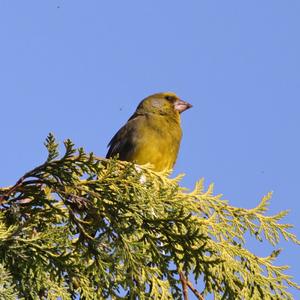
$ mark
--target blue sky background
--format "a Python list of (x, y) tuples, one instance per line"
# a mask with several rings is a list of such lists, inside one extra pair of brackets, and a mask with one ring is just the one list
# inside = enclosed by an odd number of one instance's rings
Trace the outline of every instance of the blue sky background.
[[(299, 139), (300, 119), (300, 4), (298, 0), (283, 1), (275, 0), (233, 1), (195, 0), (191, 1), (167, 0), (142, 1), (138, 0), (118, 1), (30, 1), (1, 0), (0, 5), (0, 91), (1, 111), (0, 186), (12, 185), (23, 173), (42, 163), (46, 156), (43, 142), (49, 131), (53, 132), (60, 142), (69, 137), (78, 145), (103, 157), (106, 153), (106, 145), (113, 134), (127, 120), (143, 97), (159, 91), (173, 91), (195, 106), (181, 116), (184, 134), (180, 154), (174, 172), (187, 174), (182, 184), (191, 188), (199, 178), (204, 177), (207, 183), (215, 182), (215, 192), (224, 194), (231, 204), (242, 207), (254, 207), (262, 196), (269, 191), (275, 191), (270, 210), (271, 214), (286, 209), (292, 209), (285, 222), (296, 224), (295, 233), (300, 237), (299, 198), (300, 143)], [(300, 284), (300, 259), (299, 246), (284, 242), (279, 245), (284, 249), (277, 263), (292, 265), (290, 272)], [(256, 254), (267, 255), (273, 248), (265, 244), (250, 242), (249, 246)], [(291, 290), (296, 300), (300, 297), (299, 291)]]

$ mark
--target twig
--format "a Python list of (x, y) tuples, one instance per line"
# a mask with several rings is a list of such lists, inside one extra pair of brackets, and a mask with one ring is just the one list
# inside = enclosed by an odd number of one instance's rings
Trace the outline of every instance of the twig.
[(180, 280), (182, 285), (183, 293), (184, 300), (188, 300), (188, 288), (190, 288), (190, 289), (198, 299), (199, 300), (205, 300), (202, 294), (198, 291), (197, 290), (184, 274), (182, 271), (180, 273), (179, 271)]
[(25, 176), (22, 176), (17, 182), (14, 186), (11, 187), (3, 193), (0, 197), (0, 206), (9, 195), (16, 191), (18, 187), (22, 184), (25, 178)]
[(196, 296), (197, 296), (199, 300), (204, 300), (204, 298), (202, 294), (194, 287), (190, 281), (187, 281), (187, 284), (190, 289), (195, 295)]
[[(0, 206), (9, 195), (13, 193), (17, 190), (19, 186), (21, 186), (26, 178), (33, 177), (37, 172), (41, 170), (46, 166), (50, 164), (54, 164), (64, 159), (59, 159), (61, 160), (56, 160), (50, 161), (52, 162), (47, 161), (31, 170), (26, 173), (17, 181), (15, 185), (7, 187), (8, 188), (1, 188), (0, 190), (1, 190), (5, 191), (0, 196)], [(70, 158), (73, 160), (75, 160), (78, 156)]]
[(180, 271), (179, 274), (182, 286), (183, 292), (183, 296), (184, 300), (188, 300), (188, 287), (187, 280), (182, 271)]
[(47, 163), (46, 161), (45, 163), (44, 163), (40, 165), (28, 172), (23, 175), (16, 183), (16, 184), (10, 187), (9, 186), (7, 190), (6, 188), (4, 192), (1, 196), (0, 194), (0, 206), (9, 195), (13, 193), (17, 190), (19, 186), (21, 186), (26, 178), (33, 176), (33, 174), (37, 172), (44, 167)]

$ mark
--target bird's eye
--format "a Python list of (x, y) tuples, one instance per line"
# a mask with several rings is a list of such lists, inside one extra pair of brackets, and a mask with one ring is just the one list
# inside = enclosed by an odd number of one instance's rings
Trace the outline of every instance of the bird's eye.
[(165, 96), (165, 99), (169, 101), (173, 101), (174, 99), (174, 97), (172, 96)]

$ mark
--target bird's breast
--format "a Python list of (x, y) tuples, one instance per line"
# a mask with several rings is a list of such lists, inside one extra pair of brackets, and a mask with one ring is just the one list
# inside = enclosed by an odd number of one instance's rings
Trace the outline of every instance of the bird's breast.
[(140, 131), (135, 142), (136, 147), (134, 155), (135, 162), (139, 164), (144, 164), (148, 163), (152, 164), (155, 170), (160, 171), (166, 169), (171, 169), (175, 164), (180, 144), (182, 133), (180, 123), (175, 120), (160, 116), (155, 117), (149, 116), (145, 117), (140, 125)]

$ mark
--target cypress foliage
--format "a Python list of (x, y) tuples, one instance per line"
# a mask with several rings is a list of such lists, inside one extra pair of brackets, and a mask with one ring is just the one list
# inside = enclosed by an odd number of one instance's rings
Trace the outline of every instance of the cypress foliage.
[[(268, 242), (275, 246), (281, 238), (299, 244), (294, 234), (289, 231), (292, 225), (280, 223), (287, 211), (271, 216), (266, 215), (271, 194), (266, 195), (254, 209), (246, 209), (233, 207), (219, 195), (214, 195), (212, 184), (205, 191), (202, 179), (198, 182), (192, 192), (179, 186), (181, 177), (170, 179), (167, 174), (154, 172), (147, 166), (138, 167), (131, 163), (97, 158), (92, 154), (86, 154), (82, 148), (76, 149), (70, 140), (65, 141), (65, 154), (60, 158), (54, 137), (50, 133), (45, 144), (49, 153), (45, 163), (28, 172), (13, 186), (0, 189), (0, 299), (79, 299), (165, 299), (187, 299), (188, 288), (199, 299), (205, 299), (209, 293), (217, 299), (293, 299), (287, 287), (300, 288), (286, 273), (288, 266), (276, 266), (275, 261), (281, 250), (274, 250), (268, 257), (259, 257), (245, 248), (245, 235), (250, 233), (254, 239)], [(194, 278), (199, 284), (192, 284), (188, 277)]]

